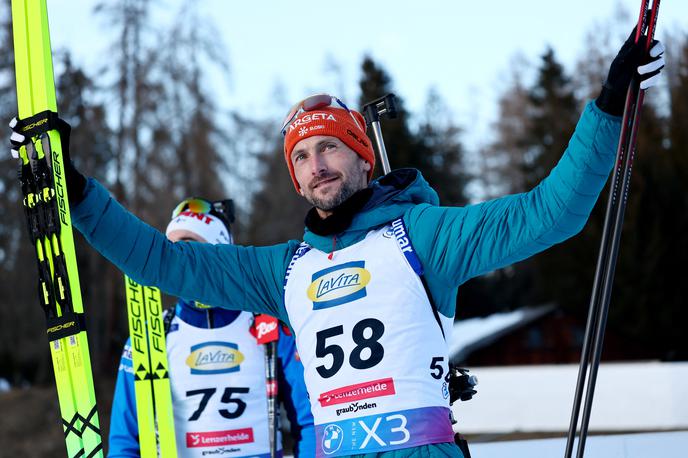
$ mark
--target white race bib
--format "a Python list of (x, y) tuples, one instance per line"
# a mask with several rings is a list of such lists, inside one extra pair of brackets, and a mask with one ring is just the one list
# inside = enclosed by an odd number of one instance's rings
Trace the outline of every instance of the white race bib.
[(405, 229), (396, 224), (368, 233), (364, 240), (336, 252), (330, 261), (327, 253), (314, 249), (300, 251), (290, 266), (285, 286), (285, 301), (291, 324), (295, 330), (297, 346), (305, 369), (305, 378), (316, 426), (316, 449), (319, 455), (335, 456), (406, 448), (418, 445), (454, 441), (449, 416), (449, 395), (447, 381), (448, 350), (421, 281), (403, 254)]
[[(167, 337), (167, 346), (178, 452), (180, 457), (189, 458), (214, 456), (241, 457), (269, 457), (269, 436), (264, 354), (264, 349), (249, 332), (253, 314), (242, 312), (233, 322), (220, 328), (204, 329), (191, 326), (176, 316), (172, 322), (172, 329), (178, 326), (178, 331), (171, 331)], [(281, 437), (278, 442), (281, 451)]]

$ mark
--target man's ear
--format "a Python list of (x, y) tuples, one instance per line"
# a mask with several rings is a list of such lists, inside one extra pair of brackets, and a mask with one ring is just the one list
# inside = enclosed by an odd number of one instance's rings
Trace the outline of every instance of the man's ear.
[(360, 159), (364, 161), (364, 169), (366, 172), (370, 171), (372, 166), (371, 165), (368, 161), (363, 160), (365, 159)]

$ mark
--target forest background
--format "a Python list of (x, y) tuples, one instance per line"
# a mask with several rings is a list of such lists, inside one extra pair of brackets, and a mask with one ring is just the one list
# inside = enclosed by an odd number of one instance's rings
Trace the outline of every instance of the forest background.
[[(103, 0), (91, 12), (108, 26), (107, 58), (96, 67), (77, 66), (69, 49), (54, 49), (59, 112), (73, 127), (70, 149), (77, 168), (101, 181), (119, 201), (153, 226), (164, 230), (174, 206), (183, 197), (234, 198), (237, 210), (234, 238), (241, 244), (269, 244), (301, 238), (306, 205), (293, 191), (284, 162), (279, 117), (228, 109), (219, 104), (217, 78), (207, 78), (210, 70), (222, 74), (240, 70), (241, 62), (229, 62), (227, 50), (216, 38), (213, 20), (200, 15), (192, 2), (184, 2), (174, 20), (160, 27), (148, 20), (160, 3), (153, 0)], [(429, 89), (422, 110), (409, 111), (391, 73), (371, 56), (363, 56), (358, 66), (358, 95), (347, 102), (356, 108), (391, 91), (397, 94), (400, 118), (384, 122), (384, 133), (392, 167), (417, 167), (438, 192), (443, 205), (465, 205), (510, 193), (526, 192), (544, 178), (561, 156), (586, 101), (596, 96), (610, 63), (628, 31), (629, 15), (619, 15), (592, 29), (572, 70), (566, 68), (553, 48), (543, 44), (539, 58), (533, 61), (518, 55), (504, 64), (506, 84), (499, 88), (489, 139), (468, 145), (463, 139), (471, 123), (458, 124), (446, 99), (438, 90)], [(688, 343), (681, 323), (688, 321), (682, 287), (688, 250), (688, 153), (688, 36), (686, 28), (662, 32), (669, 63), (662, 85), (646, 97), (608, 327), (630, 345), (625, 359), (688, 360)], [(19, 431), (45, 429), (59, 440), (46, 443), (45, 457), (60, 444), (51, 363), (44, 332), (44, 318), (36, 299), (34, 255), (27, 237), (14, 161), (8, 153), (0, 156), (0, 277), (4, 281), (0, 303), (0, 388), (10, 392), (0, 395), (0, 411), (26, 405), (49, 416), (10, 416), (0, 431), (1, 444), (18, 443)], [(583, 231), (571, 240), (531, 259), (462, 284), (457, 300), (457, 320), (549, 302), (584, 321), (600, 237), (606, 199), (606, 190)], [(86, 244), (79, 233), (76, 247), (93, 364), (104, 427), (121, 349), (128, 333), (122, 274)], [(0, 3), (0, 119), (4, 126), (16, 112), (16, 105), (9, 1)], [(334, 59), (326, 71), (337, 73), (338, 65)], [(46, 390), (30, 399), (25, 396), (41, 387)]]

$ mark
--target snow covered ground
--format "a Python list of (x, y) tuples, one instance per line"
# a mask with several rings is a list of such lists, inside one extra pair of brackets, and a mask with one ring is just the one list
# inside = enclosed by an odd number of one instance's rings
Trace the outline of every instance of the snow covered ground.
[[(453, 409), (458, 422), (457, 428), (464, 434), (481, 434), (525, 432), (564, 432), (568, 429), (578, 369), (577, 365), (545, 365), (541, 366), (471, 367), (471, 374), (478, 376), (478, 393), (471, 401), (455, 403)], [(688, 363), (608, 363), (600, 365), (590, 424), (590, 431), (613, 432), (679, 430), (688, 430)]]
[[(676, 432), (635, 434), (600, 436), (591, 436), (586, 440), (585, 458), (644, 458), (651, 457), (674, 458), (685, 458), (688, 454), (688, 432)], [(470, 444), (472, 458), (501, 458), (506, 457), (513, 458), (560, 457), (564, 455), (566, 439), (551, 439)], [(574, 455), (576, 450), (574, 446)]]

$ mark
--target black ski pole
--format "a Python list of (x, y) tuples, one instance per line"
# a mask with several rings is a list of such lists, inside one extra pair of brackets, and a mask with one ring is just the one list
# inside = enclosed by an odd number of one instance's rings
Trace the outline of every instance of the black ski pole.
[(388, 174), (391, 170), (381, 130), (380, 122), (381, 116), (386, 116), (391, 119), (396, 118), (397, 114), (395, 102), (395, 95), (391, 93), (364, 105), (363, 110), (363, 114), (367, 124), (372, 127), (380, 158), (384, 174)]
[[(590, 375), (585, 394), (585, 403), (577, 452), (577, 458), (583, 457), (596, 381), (601, 355), (615, 269), (628, 194), (637, 138), (641, 109), (644, 98), (644, 91), (639, 89), (639, 80), (635, 77), (628, 89), (617, 153), (617, 160), (612, 179), (594, 280), (579, 369), (572, 413), (565, 453), (565, 458), (571, 457), (583, 390), (589, 363)], [(636, 44), (647, 27), (646, 52), (650, 48), (656, 25), (657, 16), (660, 0), (654, 0), (651, 9), (647, 9), (649, 0), (643, 0), (635, 36)]]
[(275, 458), (277, 455), (277, 447), (278, 443), (277, 438), (278, 425), (277, 406), (277, 387), (276, 364), (276, 341), (265, 344), (266, 376), (268, 383), (268, 413), (269, 431), (270, 457)]

